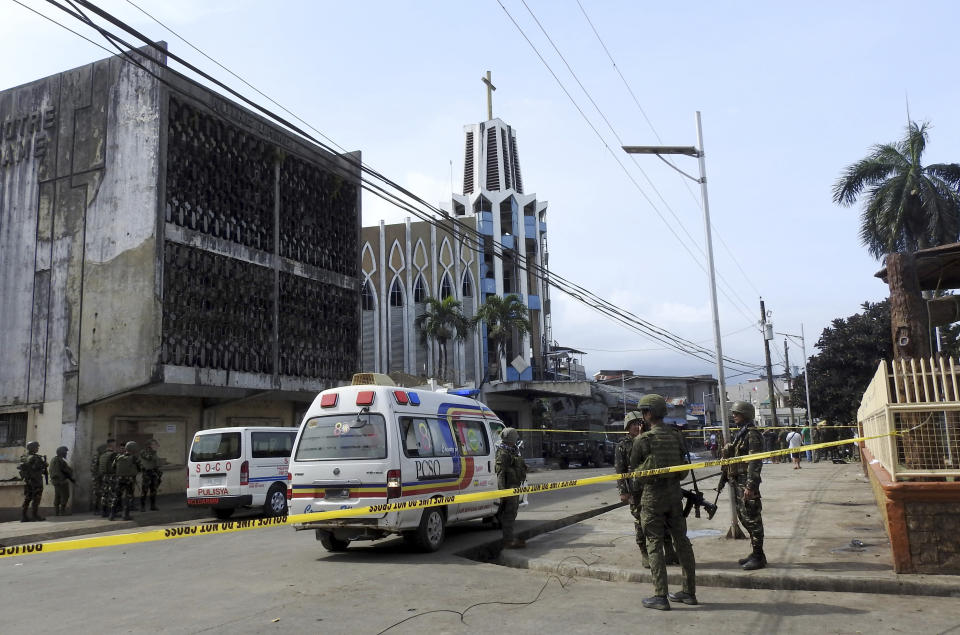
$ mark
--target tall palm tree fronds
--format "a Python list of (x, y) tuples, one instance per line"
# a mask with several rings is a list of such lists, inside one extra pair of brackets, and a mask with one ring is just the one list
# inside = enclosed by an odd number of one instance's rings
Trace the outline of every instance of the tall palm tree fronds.
[(504, 297), (493, 295), (488, 297), (478, 309), (474, 318), (474, 323), (484, 322), (487, 326), (487, 337), (497, 354), (497, 375), (500, 375), (500, 363), (505, 355), (506, 343), (514, 334), (521, 337), (531, 332), (532, 328), (528, 316), (527, 308), (516, 294), (509, 294)]
[(438, 374), (441, 380), (446, 379), (447, 365), (447, 344), (450, 339), (461, 340), (465, 338), (473, 328), (473, 322), (462, 313), (461, 303), (452, 296), (448, 296), (441, 300), (431, 297), (425, 299), (425, 311), (415, 319), (415, 325), (420, 333), (421, 341), (433, 340), (438, 344), (439, 362)]
[(880, 260), (886, 253), (912, 251), (957, 241), (960, 230), (960, 163), (922, 165), (921, 160), (928, 138), (928, 123), (919, 124), (911, 121), (902, 140), (890, 144), (875, 145), (868, 156), (848, 166), (833, 187), (833, 199), (836, 204), (851, 207), (863, 194), (864, 202), (861, 216), (860, 239), (874, 257)]

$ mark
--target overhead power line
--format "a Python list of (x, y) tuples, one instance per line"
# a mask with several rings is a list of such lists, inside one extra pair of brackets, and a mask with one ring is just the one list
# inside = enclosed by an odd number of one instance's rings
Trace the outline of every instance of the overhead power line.
[[(621, 323), (650, 339), (664, 343), (678, 351), (705, 361), (713, 361), (712, 353), (706, 349), (652, 324), (612, 304), (570, 281), (533, 263), (526, 263), (525, 267), (547, 283), (612, 319)], [(480, 249), (486, 237), (440, 209), (428, 204), (417, 196), (370, 167), (347, 155), (337, 157), (361, 172), (361, 186), (387, 201), (446, 231), (450, 229), (441, 225), (441, 220), (453, 221), (456, 230), (463, 231)], [(86, 0), (75, 0), (79, 4), (139, 39), (151, 47), (181, 64), (295, 133), (325, 149), (332, 154), (337, 154), (332, 148), (282, 117), (249, 99), (179, 56), (165, 49), (117, 18)], [(169, 86), (166, 81), (134, 58), (132, 54), (144, 55), (136, 47), (96, 24), (70, 0), (72, 11), (55, 0), (47, 0), (53, 5), (95, 29), (123, 55), (125, 59), (141, 68)], [(755, 369), (759, 365), (725, 357), (726, 363)], [(431, 217), (413, 204), (411, 200), (440, 216), (440, 220)], [(331, 169), (342, 172), (343, 168), (329, 159), (325, 159)], [(518, 263), (524, 264), (525, 258), (516, 253)], [(387, 190), (384, 185), (396, 190), (400, 195)], [(180, 75), (168, 67), (168, 72)], [(497, 257), (503, 256), (494, 250)], [(130, 50), (123, 50), (121, 44)]]

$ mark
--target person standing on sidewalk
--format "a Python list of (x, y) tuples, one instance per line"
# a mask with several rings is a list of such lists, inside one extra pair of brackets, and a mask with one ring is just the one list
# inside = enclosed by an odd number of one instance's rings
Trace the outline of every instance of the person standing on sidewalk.
[[(36, 441), (31, 441), (26, 446), (27, 454), (22, 456), (18, 468), (21, 477), (24, 482), (24, 501), (22, 507), (21, 522), (42, 521), (46, 519), (40, 516), (38, 511), (44, 485), (44, 476), (48, 474), (48, 465), (46, 459), (38, 454), (40, 444)], [(32, 506), (32, 518), (28, 516), (28, 510)]]
[[(634, 519), (636, 541), (641, 552), (643, 568), (650, 568), (646, 540), (642, 527), (640, 500), (642, 491), (639, 487), (634, 487), (637, 479), (629, 478), (621, 478), (617, 482), (621, 502), (629, 502), (630, 512)], [(633, 411), (627, 414), (624, 420), (624, 427), (627, 434), (618, 444), (615, 451), (615, 471), (620, 474), (630, 473), (635, 470), (630, 463), (630, 455), (634, 440), (641, 432), (642, 416), (639, 412)]]
[(159, 459), (158, 452), (159, 442), (155, 439), (150, 439), (147, 444), (147, 447), (141, 450), (139, 457), (143, 471), (141, 481), (140, 512), (146, 511), (146, 500), (149, 493), (150, 500), (150, 509), (157, 512), (156, 499), (158, 489), (162, 479), (162, 474), (159, 468)]
[[(526, 464), (520, 452), (519, 445), (519, 432), (510, 426), (501, 430), (501, 441), (497, 446), (495, 462), (495, 471), (497, 475), (498, 489), (509, 489), (521, 486), (526, 477)], [(503, 547), (510, 549), (521, 548), (525, 547), (525, 540), (515, 538), (514, 527), (519, 508), (519, 496), (502, 497), (498, 514), (503, 534)]]
[[(686, 523), (682, 510), (681, 480), (689, 473), (685, 470), (643, 478), (641, 501), (642, 528), (647, 540), (647, 549), (654, 586), (654, 596), (642, 600), (643, 607), (661, 610), (670, 610), (670, 603), (668, 599), (691, 605), (697, 605), (696, 590), (695, 559), (691, 544), (686, 535)], [(687, 464), (687, 454), (681, 433), (663, 422), (667, 409), (664, 397), (650, 393), (639, 400), (639, 408), (645, 422), (650, 425), (650, 429), (635, 439), (632, 447), (630, 463), (641, 471)], [(668, 594), (667, 577), (663, 543), (665, 533), (671, 534), (682, 569), (682, 592)]]
[(73, 470), (66, 459), (68, 451), (67, 446), (59, 446), (56, 451), (56, 456), (51, 460), (49, 468), (50, 475), (50, 479), (54, 487), (55, 495), (54, 502), (56, 516), (72, 514), (68, 506), (70, 495), (70, 487), (68, 482), (76, 483), (73, 474)]
[(123, 520), (132, 520), (130, 513), (136, 485), (136, 476), (141, 470), (139, 458), (136, 454), (137, 450), (137, 443), (129, 440), (124, 447), (124, 453), (117, 456), (114, 463), (115, 484), (113, 490), (109, 519), (113, 521), (122, 507), (124, 513)]
[(109, 513), (109, 507), (112, 503), (113, 492), (115, 481), (114, 462), (117, 456), (115, 449), (116, 445), (115, 439), (109, 438), (106, 443), (106, 448), (100, 455), (98, 462), (98, 471), (100, 478), (100, 504), (102, 517), (108, 517)]
[[(763, 549), (764, 533), (762, 518), (762, 507), (759, 487), (761, 479), (762, 460), (757, 459), (746, 462), (733, 463), (724, 467), (724, 473), (735, 488), (738, 518), (750, 536), (752, 553), (738, 562), (744, 570), (753, 570), (765, 567), (767, 563)], [(753, 420), (755, 413), (753, 405), (739, 400), (732, 405), (731, 410), (734, 422), (739, 428), (731, 443), (725, 447), (724, 458), (734, 458), (762, 452), (764, 448), (764, 441)]]
[(101, 504), (102, 487), (102, 475), (99, 468), (99, 461), (100, 457), (107, 447), (107, 444), (100, 444), (91, 458), (90, 468), (91, 476), (91, 486), (90, 511), (95, 513), (99, 512)]
[[(805, 447), (811, 445), (812, 441), (812, 435), (810, 426), (809, 422), (801, 430), (802, 439), (802, 443)], [(807, 462), (813, 462), (813, 456), (812, 451), (808, 449), (805, 451)]]
[(786, 440), (789, 448), (795, 451), (790, 454), (794, 463), (794, 469), (801, 469), (800, 462), (802, 453), (796, 449), (800, 447), (802, 443), (802, 434), (794, 430), (790, 430), (787, 435)]

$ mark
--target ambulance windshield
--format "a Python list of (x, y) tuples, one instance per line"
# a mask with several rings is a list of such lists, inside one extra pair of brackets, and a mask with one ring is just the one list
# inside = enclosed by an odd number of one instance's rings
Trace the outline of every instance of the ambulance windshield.
[(364, 413), (362, 419), (366, 424), (357, 428), (357, 414), (338, 414), (311, 418), (306, 422), (295, 453), (295, 460), (354, 459), (381, 459), (387, 456), (385, 419), (380, 413)]

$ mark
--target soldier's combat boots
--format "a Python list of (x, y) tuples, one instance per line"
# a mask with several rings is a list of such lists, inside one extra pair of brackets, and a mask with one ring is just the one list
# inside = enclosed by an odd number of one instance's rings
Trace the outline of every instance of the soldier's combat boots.
[(751, 553), (746, 556), (742, 558), (738, 559), (738, 565), (743, 565), (752, 557), (753, 553), (752, 551)]
[(158, 507), (156, 505), (156, 496), (151, 494), (150, 499), (150, 510), (153, 511), (158, 511)]
[(24, 504), (26, 505), (23, 505), (22, 510), (21, 522), (29, 522), (33, 519), (28, 518), (28, 505)]
[(676, 593), (669, 593), (668, 596), (669, 600), (683, 603), (689, 605), (698, 605), (698, 602), (696, 596), (683, 591)]
[(754, 551), (742, 565), (742, 569), (749, 571), (759, 569), (766, 567), (767, 563), (764, 552), (761, 547), (754, 550)]
[(667, 598), (663, 596), (653, 596), (642, 600), (642, 605), (646, 608), (661, 610), (671, 610), (670, 604)]
[(37, 521), (44, 521), (45, 517), (40, 516), (38, 509), (38, 505), (34, 504), (32, 507), (33, 516), (32, 520)]

